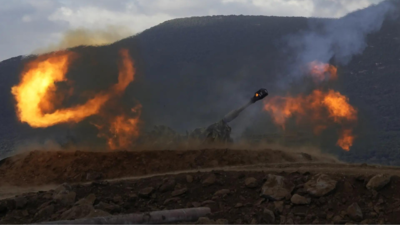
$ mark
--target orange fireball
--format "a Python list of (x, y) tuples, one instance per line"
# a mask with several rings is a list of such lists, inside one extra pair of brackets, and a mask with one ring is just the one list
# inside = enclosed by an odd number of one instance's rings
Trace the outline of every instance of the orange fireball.
[[(104, 116), (100, 112), (109, 100), (120, 96), (134, 79), (135, 70), (133, 62), (127, 49), (121, 49), (120, 54), (122, 59), (119, 65), (118, 83), (114, 84), (107, 90), (97, 93), (90, 99), (86, 103), (68, 108), (56, 107), (60, 104), (55, 97), (57, 89), (56, 82), (67, 82), (66, 74), (70, 65), (77, 56), (75, 52), (65, 51), (55, 53), (41, 56), (26, 65), (22, 74), (20, 83), (12, 88), (12, 93), (16, 101), (17, 114), (20, 121), (28, 123), (33, 128), (53, 126), (57, 124), (70, 122), (77, 123), (90, 116), (95, 115)], [(110, 148), (121, 147), (126, 147), (130, 141), (132, 136), (137, 136), (139, 132), (137, 125), (139, 118), (139, 114), (133, 118), (123, 114), (119, 115), (109, 115), (101, 120), (106, 122), (95, 126), (100, 130), (107, 127), (113, 136), (106, 136)], [(61, 96), (62, 100), (66, 96)]]
[(340, 94), (339, 92), (332, 90), (325, 92), (321, 90), (317, 89), (307, 96), (301, 95), (294, 97), (289, 96), (287, 97), (281, 97), (277, 96), (265, 101), (264, 110), (270, 113), (275, 123), (285, 129), (285, 125), (288, 119), (294, 117), (296, 118), (298, 124), (305, 123), (311, 123), (314, 127), (314, 133), (318, 134), (323, 130), (327, 128), (330, 123), (335, 123), (343, 126), (345, 130), (342, 132), (341, 137), (338, 142), (339, 146), (346, 150), (348, 150), (352, 145), (354, 138), (351, 134), (352, 130), (345, 127), (345, 125), (354, 123), (357, 119), (357, 110), (349, 104), (348, 98)]

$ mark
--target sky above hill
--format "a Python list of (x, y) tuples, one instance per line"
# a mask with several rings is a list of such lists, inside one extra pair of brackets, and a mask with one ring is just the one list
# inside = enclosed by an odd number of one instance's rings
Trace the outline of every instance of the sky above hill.
[(289, 16), (322, 17), (337, 18), (355, 10), (364, 8), (383, 0), (11, 0), (0, 0), (0, 61), (14, 56), (31, 54), (64, 47), (74, 43), (89, 43), (87, 39), (98, 37), (94, 42), (98, 44), (115, 40), (135, 34), (167, 20), (184, 17), (215, 15), (241, 15)]

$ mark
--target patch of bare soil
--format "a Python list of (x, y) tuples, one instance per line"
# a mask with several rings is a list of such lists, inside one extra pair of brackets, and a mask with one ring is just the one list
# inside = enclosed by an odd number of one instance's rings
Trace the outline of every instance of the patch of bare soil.
[(194, 170), (209, 168), (220, 168), (234, 166), (279, 163), (337, 162), (332, 157), (315, 154), (311, 154), (299, 152), (293, 152), (265, 149), (267, 150), (243, 150), (221, 149), (205, 149), (203, 150), (183, 150), (133, 151), (94, 152), (80, 151), (34, 151), (17, 155), (0, 161), (0, 182), (1, 186), (35, 186), (53, 184), (60, 184), (65, 182), (72, 183), (103, 179), (110, 179), (135, 176), (139, 176), (151, 174), (159, 174), (177, 171)]

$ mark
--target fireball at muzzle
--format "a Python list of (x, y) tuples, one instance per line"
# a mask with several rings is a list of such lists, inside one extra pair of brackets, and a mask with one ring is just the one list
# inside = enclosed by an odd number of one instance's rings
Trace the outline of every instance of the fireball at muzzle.
[[(66, 74), (71, 64), (80, 56), (75, 53), (68, 51), (63, 51), (41, 56), (31, 62), (27, 63), (21, 75), (21, 79), (20, 83), (12, 88), (12, 93), (16, 101), (16, 107), (18, 119), (22, 122), (26, 123), (35, 128), (43, 128), (65, 123), (77, 123), (91, 116), (95, 115), (102, 116), (101, 111), (109, 100), (121, 97), (127, 87), (134, 79), (135, 70), (133, 61), (130, 56), (128, 50), (124, 49), (119, 51), (120, 60), (119, 67), (118, 82), (107, 89), (91, 96), (85, 103), (66, 108), (59, 105), (69, 95), (64, 93), (60, 95), (57, 91), (56, 83), (61, 82), (68, 82)], [(127, 119), (127, 115), (116, 115), (111, 118), (104, 118), (103, 121), (109, 122), (102, 125), (103, 129), (105, 126), (111, 135), (103, 135), (103, 137), (114, 137), (120, 132), (126, 133), (126, 129), (116, 128), (114, 127), (123, 120), (129, 121), (131, 126), (129, 131), (131, 136), (138, 136), (138, 131), (136, 125), (138, 121), (137, 117)], [(108, 143), (112, 143), (112, 148), (125, 147), (123, 143), (108, 140)], [(69, 90), (73, 93), (73, 87)]]

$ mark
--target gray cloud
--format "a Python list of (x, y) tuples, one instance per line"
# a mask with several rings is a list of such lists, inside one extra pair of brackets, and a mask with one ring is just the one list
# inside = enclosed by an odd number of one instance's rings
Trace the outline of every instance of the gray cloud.
[(369, 6), (371, 4), (380, 2), (383, 0), (276, 0), (272, 1), (256, 0), (129, 0), (114, 1), (110, 0), (17, 0), (1, 0), (0, 17), (0, 61), (14, 56), (30, 54), (34, 50), (58, 43), (63, 37), (63, 33), (70, 29), (84, 28), (89, 29), (101, 29), (111, 25), (127, 27), (132, 33), (139, 32), (170, 19), (181, 17), (213, 15), (229, 15), (233, 14), (254, 15), (333, 17), (340, 17), (352, 11)]

